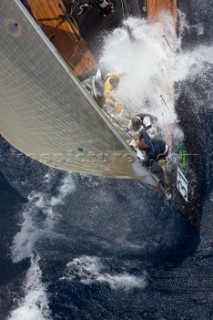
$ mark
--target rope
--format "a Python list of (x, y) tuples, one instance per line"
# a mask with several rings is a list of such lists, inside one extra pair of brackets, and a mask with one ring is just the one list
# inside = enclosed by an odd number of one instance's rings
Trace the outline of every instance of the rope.
[(120, 127), (122, 131), (123, 131), (128, 135), (130, 135), (128, 136), (135, 140), (135, 136), (134, 138), (129, 132), (125, 131), (125, 130), (120, 123), (113, 118), (108, 112), (107, 110), (103, 109), (104, 111), (110, 118), (111, 119)]
[(126, 19), (126, 15), (124, 5), (123, 0), (120, 0), (122, 8), (124, 19)]
[(165, 35), (161, 36), (164, 38), (168, 46), (171, 50), (173, 54), (173, 49), (170, 44), (168, 40)]
[(168, 132), (168, 129), (166, 125), (166, 122), (164, 116), (164, 114), (165, 111), (166, 113), (165, 106), (166, 106), (168, 110), (169, 108), (163, 96), (164, 95), (160, 95), (161, 98), (161, 102), (164, 110), (164, 112), (161, 112), (163, 113), (162, 114), (162, 118), (164, 123), (165, 131)]
[(165, 44), (165, 42), (163, 42), (163, 46), (165, 50), (168, 60), (169, 60), (169, 56), (168, 49)]
[(161, 100), (168, 109), (169, 109), (169, 108), (163, 96), (163, 93), (161, 96), (160, 94)]

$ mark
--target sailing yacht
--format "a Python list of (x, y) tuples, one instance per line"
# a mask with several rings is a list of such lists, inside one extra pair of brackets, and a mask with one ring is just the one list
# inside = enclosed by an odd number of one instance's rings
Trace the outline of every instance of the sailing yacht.
[[(168, 123), (165, 139), (170, 148), (169, 165), (162, 173), (169, 176), (169, 192), (162, 183), (158, 173), (142, 165), (136, 149), (132, 147), (125, 131), (125, 126), (118, 116), (114, 117), (105, 107), (102, 92), (104, 81), (104, 76), (99, 64), (101, 45), (99, 34), (109, 32), (122, 26), (123, 21), (130, 17), (147, 20), (149, 24), (164, 23), (162, 16), (169, 16), (170, 30), (178, 31), (177, 8), (181, 7), (181, 1), (170, 0), (92, 1), (48, 0), (2, 0), (0, 11), (1, 22), (0, 47), (1, 66), (0, 107), (1, 114), (0, 131), (3, 137), (18, 150), (35, 160), (48, 166), (67, 171), (113, 178), (125, 178), (136, 179), (148, 187), (162, 192), (167, 197), (171, 195), (173, 205), (194, 225), (199, 224), (201, 198), (198, 194), (201, 187), (200, 173), (202, 168), (200, 164), (189, 163), (190, 144), (183, 141), (177, 145), (173, 136), (173, 123)], [(173, 105), (181, 116), (180, 104), (175, 97), (176, 84), (170, 83), (163, 94), (159, 95), (161, 102), (165, 106)], [(169, 51), (172, 47), (174, 39), (171, 32), (165, 32), (162, 40)], [(123, 25), (131, 41), (135, 40), (130, 26), (127, 23)], [(180, 120), (181, 127), (184, 132), (185, 118)], [(133, 115), (132, 110), (124, 110), (129, 112), (128, 122)], [(190, 141), (190, 131), (189, 133), (185, 140)], [(189, 183), (193, 180), (193, 186)]]

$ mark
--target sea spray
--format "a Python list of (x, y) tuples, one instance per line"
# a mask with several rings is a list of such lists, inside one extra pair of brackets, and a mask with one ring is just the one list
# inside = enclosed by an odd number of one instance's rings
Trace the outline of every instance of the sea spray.
[(66, 267), (65, 276), (59, 280), (75, 281), (79, 280), (82, 284), (89, 285), (93, 283), (99, 283), (108, 284), (111, 289), (122, 289), (128, 291), (137, 288), (144, 289), (147, 285), (147, 275), (144, 271), (142, 276), (135, 276), (127, 272), (119, 273), (108, 272), (105, 265), (102, 262), (100, 258), (93, 256), (88, 256), (84, 255), (74, 259), (68, 263)]
[[(56, 196), (51, 196), (50, 190), (45, 193), (35, 191), (31, 192), (28, 197), (28, 202), (24, 205), (22, 213), (22, 220), (20, 230), (15, 236), (12, 243), (11, 250), (13, 262), (18, 262), (25, 258), (30, 257), (34, 250), (36, 242), (44, 236), (45, 237), (48, 233), (52, 231), (56, 218), (58, 218), (57, 207), (63, 205), (65, 197), (74, 191), (75, 187), (71, 174), (65, 174), (58, 189), (58, 192)], [(45, 183), (47, 178), (45, 174), (44, 181)]]
[(25, 281), (23, 287), (24, 294), (24, 298), (20, 301), (19, 300), (19, 305), (16, 309), (12, 311), (8, 320), (51, 320), (51, 313), (48, 304), (48, 299), (45, 286), (42, 284), (41, 280), (42, 274), (41, 270), (39, 266), (39, 261), (40, 259), (38, 255), (31, 255), (31, 265), (27, 272)]
[[(125, 73), (125, 76), (121, 78), (118, 91), (118, 96), (123, 102), (126, 108), (133, 114), (140, 112), (147, 112), (155, 114), (161, 123), (165, 121), (170, 123), (175, 120), (175, 115), (173, 101), (171, 95), (173, 94), (172, 90), (173, 80), (170, 74), (171, 69), (174, 63), (175, 55), (174, 39), (175, 35), (170, 23), (164, 24), (159, 22), (152, 25), (148, 24), (146, 20), (135, 18), (130, 18), (124, 22), (124, 27), (116, 29), (106, 37), (103, 49), (103, 54), (100, 60), (101, 65), (103, 69), (113, 72), (121, 71)], [(126, 25), (131, 31), (134, 40), (129, 38), (129, 34), (125, 27)], [(167, 33), (170, 37), (169, 40), (164, 38)], [(170, 22), (170, 16), (166, 17)]]
[[(171, 125), (177, 127), (177, 120), (175, 110), (175, 103), (178, 93), (173, 87), (176, 82), (183, 81), (188, 78), (194, 79), (199, 74), (205, 72), (206, 63), (213, 64), (213, 52), (212, 47), (202, 46), (197, 46), (190, 50), (183, 52), (181, 46), (181, 42), (184, 28), (190, 29), (187, 23), (184, 15), (179, 12), (181, 24), (181, 28), (179, 36), (176, 35), (173, 23), (170, 16), (164, 14), (164, 19), (163, 24), (159, 21), (153, 24), (149, 24), (146, 19), (133, 18), (129, 18), (123, 23), (123, 27), (115, 29), (113, 32), (109, 33), (105, 39), (102, 54), (100, 61), (101, 68), (107, 72), (124, 72), (125, 76), (120, 79), (117, 95), (120, 100), (124, 102), (124, 107), (129, 111), (132, 116), (138, 113), (151, 113), (157, 116), (159, 125), (162, 129), (163, 136), (167, 136), (168, 132), (167, 128), (171, 129)], [(197, 26), (200, 31), (202, 34), (202, 26)], [(131, 37), (129, 37), (129, 30), (131, 30)], [(128, 30), (124, 27), (128, 25)]]

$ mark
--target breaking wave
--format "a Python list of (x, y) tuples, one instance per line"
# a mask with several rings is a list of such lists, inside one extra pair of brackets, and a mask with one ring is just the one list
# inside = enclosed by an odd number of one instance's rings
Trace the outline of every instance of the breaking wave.
[[(175, 100), (173, 90), (174, 83), (184, 80), (188, 78), (192, 78), (201, 73), (207, 68), (206, 63), (213, 64), (213, 52), (212, 47), (201, 45), (187, 51), (181, 50), (181, 41), (182, 35), (180, 31), (179, 39), (174, 31), (172, 18), (168, 15), (163, 16), (164, 23), (157, 22), (153, 24), (149, 24), (147, 20), (132, 17), (124, 21), (123, 27), (116, 29), (105, 38), (102, 55), (100, 62), (102, 69), (114, 73), (123, 71), (124, 75), (120, 80), (118, 88), (118, 97), (124, 104), (128, 112), (133, 115), (142, 112), (155, 114), (162, 129), (167, 125), (175, 124), (177, 120), (174, 105)], [(182, 29), (189, 28), (183, 14), (182, 16)]]
[(15, 236), (11, 248), (12, 257), (14, 264), (25, 258), (31, 257), (31, 265), (27, 272), (25, 282), (23, 288), (25, 297), (19, 302), (18, 308), (12, 311), (9, 320), (48, 320), (52, 318), (48, 304), (48, 298), (46, 293), (46, 289), (41, 280), (42, 274), (39, 265), (40, 256), (36, 253), (36, 248), (35, 248), (37, 241), (46, 236), (52, 231), (56, 220), (60, 217), (57, 211), (57, 207), (64, 205), (65, 198), (76, 188), (72, 178), (71, 174), (66, 174), (62, 180), (57, 190), (57, 194), (55, 196), (51, 196), (51, 190), (49, 190), (49, 186), (51, 179), (51, 170), (43, 177), (43, 183), (46, 188), (46, 192), (43, 193), (34, 191), (29, 194), (28, 198), (28, 202), (24, 205), (22, 213), (22, 219), (20, 231)]
[(116, 29), (106, 37), (101, 60), (102, 68), (114, 72), (123, 71), (125, 76), (121, 78), (119, 85), (118, 94), (119, 98), (123, 101), (128, 111), (134, 113), (141, 112), (141, 110), (151, 112), (158, 116), (159, 120), (170, 122), (174, 120), (175, 116), (171, 94), (173, 81), (170, 71), (174, 68), (175, 54), (175, 37), (174, 28), (171, 27), (172, 22), (171, 17), (167, 16), (167, 23), (163, 24), (159, 22), (151, 25), (144, 19), (132, 18), (128, 18), (124, 23), (124, 27)]
[(48, 304), (48, 299), (45, 286), (42, 284), (41, 279), (42, 273), (39, 266), (39, 260), (40, 260), (39, 256), (31, 256), (31, 266), (28, 271), (26, 276), (26, 280), (24, 284), (23, 289), (25, 294), (24, 298), (20, 302), (18, 308), (12, 311), (8, 320), (51, 320), (51, 313)]
[(144, 272), (143, 276), (138, 277), (130, 274), (126, 272), (119, 274), (116, 273), (112, 274), (106, 271), (105, 272), (106, 268), (99, 258), (91, 256), (81, 256), (78, 258), (76, 258), (67, 264), (66, 269), (66, 275), (59, 280), (67, 280), (69, 281), (80, 280), (80, 282), (86, 285), (89, 285), (93, 283), (104, 283), (109, 285), (111, 289), (116, 289), (131, 290), (137, 288), (144, 289), (147, 285), (147, 276), (145, 272)]
[[(22, 219), (20, 231), (15, 235), (11, 248), (13, 262), (18, 262), (25, 258), (30, 257), (35, 247), (36, 242), (41, 238), (51, 231), (54, 225), (55, 221), (58, 217), (57, 206), (62, 206), (67, 195), (69, 195), (75, 188), (75, 186), (71, 174), (66, 174), (62, 180), (60, 185), (57, 191), (57, 195), (51, 196), (51, 191), (44, 193), (34, 191), (29, 194), (28, 198), (28, 202), (24, 205), (22, 213)], [(49, 182), (51, 178), (50, 178), (49, 174), (44, 176), (44, 184)]]

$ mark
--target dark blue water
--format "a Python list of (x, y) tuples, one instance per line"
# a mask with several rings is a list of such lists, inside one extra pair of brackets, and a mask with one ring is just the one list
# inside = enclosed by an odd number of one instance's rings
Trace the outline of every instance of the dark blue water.
[(128, 319), (158, 320), (163, 319), (212, 319), (213, 307), (213, 282), (212, 278), (213, 266), (212, 228), (213, 219), (212, 210), (213, 192), (211, 176), (211, 159), (212, 117), (208, 116), (206, 140), (208, 181), (203, 203), (203, 212), (200, 230), (193, 228), (176, 212), (168, 204), (160, 194), (142, 188), (135, 182), (83, 177), (76, 174), (68, 174), (47, 168), (28, 159), (21, 155), (1, 139), (1, 171), (5, 174), (0, 176), (1, 200), (1, 264), (0, 283), (1, 319)]
[[(0, 271), (0, 320), (31, 320), (111, 319), (173, 320), (213, 320), (213, 240), (212, 236), (213, 214), (212, 206), (213, 200), (212, 140), (213, 136), (212, 87), (212, 68), (208, 63), (202, 75), (202, 87), (196, 98), (208, 109), (206, 118), (204, 151), (205, 157), (205, 172), (206, 180), (203, 191), (203, 210), (200, 228), (192, 228), (165, 200), (159, 193), (141, 188), (136, 182), (131, 181), (84, 177), (77, 174), (69, 174), (50, 169), (26, 158), (11, 147), (1, 137), (0, 144), (0, 205), (1, 210), (0, 221), (0, 256), (1, 260)], [(202, 8), (199, 15), (196, 10), (195, 19), (202, 22), (205, 31), (200, 42), (205, 44), (210, 42), (212, 35), (207, 27), (210, 23), (206, 11)]]

